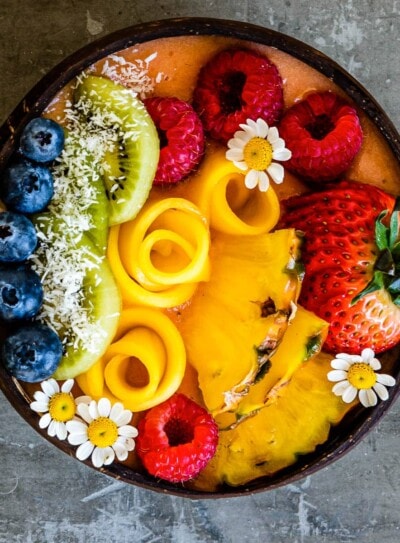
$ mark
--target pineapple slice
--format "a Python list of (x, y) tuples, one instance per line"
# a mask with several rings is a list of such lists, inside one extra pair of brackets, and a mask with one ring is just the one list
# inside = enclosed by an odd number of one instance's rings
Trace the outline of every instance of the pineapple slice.
[(300, 289), (300, 278), (297, 265), (299, 240), (294, 229), (286, 229), (258, 236), (245, 237), (215, 234), (210, 254), (211, 266), (210, 280), (200, 285), (188, 308), (183, 310), (178, 326), (183, 337), (187, 350), (188, 360), (198, 372), (199, 384), (207, 408), (214, 416), (235, 409), (280, 343), (285, 332)]
[[(320, 353), (299, 367), (288, 384), (274, 403), (270, 404), (268, 408), (262, 409), (254, 416), (246, 419), (234, 429), (220, 432), (219, 445), (215, 456), (196, 480), (196, 488), (206, 491), (215, 491), (223, 482), (235, 486), (245, 484), (259, 477), (273, 474), (297, 461), (299, 455), (306, 454), (314, 451), (316, 446), (326, 441), (332, 424), (337, 424), (354, 404), (345, 404), (340, 397), (335, 396), (331, 391), (332, 387), (326, 376), (330, 369), (331, 354)], [(301, 425), (297, 422), (301, 413)]]
[(258, 378), (256, 383), (251, 387), (248, 394), (242, 399), (235, 412), (236, 421), (230, 424), (232, 426), (238, 423), (248, 416), (252, 415), (260, 409), (275, 401), (282, 393), (283, 388), (287, 386), (298, 367), (320, 351), (328, 332), (329, 324), (310, 311), (298, 306), (295, 314), (275, 354), (272, 355), (268, 363), (264, 366), (263, 375)]

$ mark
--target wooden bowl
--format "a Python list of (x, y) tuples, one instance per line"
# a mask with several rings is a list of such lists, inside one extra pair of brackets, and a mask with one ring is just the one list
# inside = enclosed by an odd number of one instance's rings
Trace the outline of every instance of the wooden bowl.
[[(302, 42), (278, 32), (250, 24), (235, 21), (200, 18), (184, 18), (157, 21), (138, 25), (115, 32), (84, 47), (61, 62), (36, 84), (15, 109), (0, 129), (0, 174), (14, 152), (22, 130), (30, 119), (41, 114), (58, 91), (83, 70), (103, 57), (136, 44), (167, 37), (198, 35), (213, 35), (245, 40), (274, 47), (302, 61), (326, 76), (342, 89), (372, 121), (388, 144), (396, 160), (400, 163), (400, 137), (393, 124), (376, 101), (355, 79), (336, 63), (320, 52)], [(311, 454), (301, 456), (296, 463), (271, 476), (260, 478), (249, 483), (238, 487), (223, 486), (216, 492), (203, 492), (157, 480), (141, 471), (136, 471), (122, 464), (117, 463), (99, 470), (108, 475), (134, 485), (160, 492), (194, 499), (239, 496), (273, 489), (295, 481), (313, 473), (338, 459), (358, 443), (374, 426), (391, 406), (400, 391), (397, 385), (390, 390), (390, 398), (371, 409), (354, 408), (331, 432), (328, 440)], [(45, 438), (67, 454), (75, 457), (75, 450), (66, 443), (49, 437), (46, 431), (38, 428), (38, 416), (29, 407), (30, 398), (20, 384), (5, 371), (0, 364), (0, 387), (12, 405), (27, 422)], [(397, 379), (399, 372), (399, 348), (386, 353), (381, 358), (385, 368)], [(0, 330), (0, 336), (6, 331)]]

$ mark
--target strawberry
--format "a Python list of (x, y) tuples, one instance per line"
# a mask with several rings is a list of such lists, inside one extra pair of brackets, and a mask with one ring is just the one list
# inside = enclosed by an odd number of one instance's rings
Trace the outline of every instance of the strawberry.
[(270, 125), (275, 125), (281, 116), (283, 107), (283, 87), (281, 77), (275, 65), (266, 57), (252, 50), (240, 49), (229, 49), (221, 52), (216, 55), (201, 69), (194, 93), (194, 107), (199, 113), (206, 131), (215, 139), (226, 142), (232, 137), (242, 123), (246, 123), (247, 119), (256, 120), (261, 117)]
[(321, 191), (293, 197), (283, 202), (284, 212), (280, 223), (280, 227), (294, 227), (304, 232), (304, 240), (302, 251), (305, 273), (299, 303), (330, 323), (329, 332), (324, 347), (327, 351), (357, 354), (368, 346), (378, 354), (392, 347), (400, 341), (400, 253), (399, 212), (395, 198), (376, 187), (356, 182), (342, 181)]
[(136, 441), (138, 455), (148, 472), (158, 478), (173, 482), (184, 482), (197, 476), (215, 454), (218, 441), (218, 428), (212, 416), (202, 407), (184, 395), (178, 393), (163, 403), (149, 410), (138, 426), (139, 435)]
[(279, 133), (292, 153), (292, 158), (284, 165), (292, 172), (310, 181), (321, 183), (334, 180), (348, 169), (361, 146), (363, 136), (357, 110), (331, 91), (318, 93), (313, 93), (287, 110), (283, 116), (279, 126)]
[(189, 103), (174, 97), (152, 97), (144, 101), (146, 108), (158, 130), (160, 141), (160, 157), (154, 181), (156, 185), (175, 183), (182, 180), (199, 164), (204, 152), (204, 136), (202, 124), (197, 114)]

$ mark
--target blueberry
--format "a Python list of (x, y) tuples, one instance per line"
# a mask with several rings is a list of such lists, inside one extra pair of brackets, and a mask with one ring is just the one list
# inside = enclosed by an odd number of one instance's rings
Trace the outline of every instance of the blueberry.
[(13, 376), (22, 381), (33, 383), (47, 379), (55, 372), (61, 360), (63, 351), (61, 342), (57, 334), (49, 326), (35, 322), (21, 327), (6, 338), (1, 348), (1, 360), (5, 367)]
[(40, 279), (36, 272), (25, 266), (20, 265), (18, 266), (0, 266), (0, 319), (9, 322), (32, 318), (37, 314), (42, 304), (43, 298), (43, 290)]
[(20, 139), (20, 152), (26, 157), (36, 162), (49, 162), (58, 157), (62, 150), (64, 145), (64, 132), (61, 126), (50, 119), (38, 117), (33, 119), (28, 123), (23, 132)]
[(34, 164), (26, 159), (22, 159), (10, 165), (5, 171), (0, 186), (0, 196), (8, 208), (14, 211), (30, 214), (42, 211), (49, 203), (54, 193), (53, 182), (53, 178), (50, 170), (45, 166)]
[(31, 221), (22, 214), (6, 211), (0, 213), (0, 262), (21, 262), (28, 258), (36, 248), (37, 242), (37, 237), (35, 228)]

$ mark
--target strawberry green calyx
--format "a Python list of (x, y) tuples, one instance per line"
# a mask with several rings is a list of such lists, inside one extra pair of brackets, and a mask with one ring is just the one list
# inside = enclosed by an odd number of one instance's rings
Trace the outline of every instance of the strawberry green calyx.
[(400, 307), (400, 219), (400, 198), (398, 198), (390, 217), (389, 226), (386, 226), (384, 220), (390, 214), (388, 210), (382, 211), (377, 218), (375, 226), (375, 242), (379, 250), (379, 253), (375, 262), (373, 276), (371, 280), (363, 290), (353, 298), (352, 304), (356, 303), (365, 296), (378, 290), (384, 289), (388, 291), (394, 304)]

